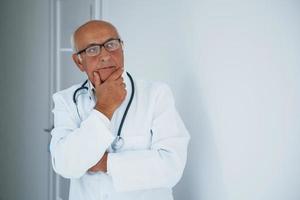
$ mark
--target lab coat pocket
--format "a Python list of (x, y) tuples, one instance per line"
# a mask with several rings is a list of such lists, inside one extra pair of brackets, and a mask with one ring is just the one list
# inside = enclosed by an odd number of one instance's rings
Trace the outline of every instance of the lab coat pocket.
[(143, 150), (150, 149), (151, 145), (151, 135), (131, 135), (133, 136), (128, 136), (125, 138), (124, 139), (124, 150)]

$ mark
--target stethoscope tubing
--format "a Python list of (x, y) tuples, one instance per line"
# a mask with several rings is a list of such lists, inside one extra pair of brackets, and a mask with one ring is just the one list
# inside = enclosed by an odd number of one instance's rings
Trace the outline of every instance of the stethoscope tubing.
[(121, 135), (121, 131), (123, 127), (124, 122), (126, 118), (127, 114), (132, 102), (134, 95), (135, 91), (134, 84), (132, 77), (128, 72), (126, 72), (130, 80), (131, 84), (132, 92), (131, 90), (131, 95), (129, 101), (127, 105), (124, 113), (120, 124), (119, 127), (117, 135), (118, 136), (120, 137)]
[[(123, 126), (125, 120), (129, 109), (132, 103), (134, 96), (135, 91), (134, 82), (132, 76), (129, 74), (131, 73), (126, 72), (126, 73), (130, 80), (131, 84), (131, 89), (132, 89), (130, 98), (125, 110), (125, 111), (122, 117), (121, 122), (118, 129), (117, 135), (111, 146), (114, 151), (116, 151), (121, 148), (124, 144), (124, 140), (121, 136), (121, 134)], [(76, 106), (78, 117), (79, 115), (80, 120), (82, 120), (80, 116), (77, 103), (78, 103), (76, 96), (79, 91), (84, 89), (88, 90), (88, 87), (85, 85), (89, 82), (88, 81), (87, 79), (81, 86), (74, 91), (73, 96), (73, 101)]]

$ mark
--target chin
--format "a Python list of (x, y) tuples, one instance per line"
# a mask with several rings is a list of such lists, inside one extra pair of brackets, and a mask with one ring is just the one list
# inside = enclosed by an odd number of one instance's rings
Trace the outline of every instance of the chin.
[(104, 81), (102, 82), (106, 81), (115, 70), (110, 70), (112, 71), (99, 72), (101, 80), (102, 81)]

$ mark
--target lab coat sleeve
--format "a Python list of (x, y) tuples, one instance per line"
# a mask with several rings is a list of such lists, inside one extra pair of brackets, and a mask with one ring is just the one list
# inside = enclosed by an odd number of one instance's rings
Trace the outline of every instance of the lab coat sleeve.
[(85, 172), (99, 161), (108, 147), (111, 143), (113, 139), (110, 129), (110, 121), (102, 114), (96, 110), (92, 110), (89, 116), (79, 124), (74, 117), (74, 112), (71, 112), (72, 107), (67, 104), (62, 95), (58, 93), (53, 95), (54, 105), (53, 114), (54, 112), (54, 128), (51, 132), (52, 136), (50, 144), (50, 150), (52, 158), (52, 163), (54, 170), (57, 173), (66, 178), (78, 178), (85, 174)]
[(158, 188), (171, 188), (180, 180), (185, 166), (187, 155), (187, 148), (190, 137), (180, 117), (175, 108), (175, 105), (171, 91), (167, 85), (162, 85), (159, 89), (153, 114), (152, 129), (152, 144), (150, 150), (145, 150), (125, 151), (117, 153), (110, 153), (108, 156), (108, 171), (112, 178), (114, 186), (117, 191), (127, 191), (147, 189)]

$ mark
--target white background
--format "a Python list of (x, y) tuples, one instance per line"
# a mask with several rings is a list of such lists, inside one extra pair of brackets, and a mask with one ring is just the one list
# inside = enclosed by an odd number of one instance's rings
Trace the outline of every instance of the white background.
[(299, 11), (300, 5), (298, 1), (240, 1), (236, 0), (226, 1), (198, 1), (194, 0), (182, 1), (142, 1), (138, 0), (124, 1), (104, 1), (104, 19), (111, 21), (119, 28), (126, 45), (126, 67), (137, 76), (167, 81), (174, 91), (178, 108), (192, 136), (187, 167), (183, 179), (175, 190), (176, 199), (235, 200), (296, 200), (300, 199), (300, 124), (300, 55), (300, 18)]
[[(165, 81), (170, 85), (174, 93), (178, 109), (192, 137), (190, 145), (187, 166), (182, 180), (175, 188), (174, 193), (175, 199), (204, 200), (300, 200), (300, 172), (300, 55), (300, 3), (295, 0), (275, 1), (260, 0), (185, 0), (150, 0), (104, 0), (102, 17), (117, 26), (125, 43), (125, 67), (137, 78)], [(49, 138), (42, 129), (49, 127), (51, 68), (51, 18), (50, 1), (29, 0), (25, 1), (11, 0), (1, 4), (0, 20), (1, 46), (0, 52), (1, 60), (1, 124), (0, 155), (1, 165), (0, 200), (21, 199), (30, 200), (47, 198), (49, 191), (49, 168), (47, 147)], [(82, 80), (70, 61), (62, 61), (61, 78), (63, 88), (73, 84), (71, 77), (76, 77), (75, 83)], [(68, 75), (68, 70), (75, 72)]]

